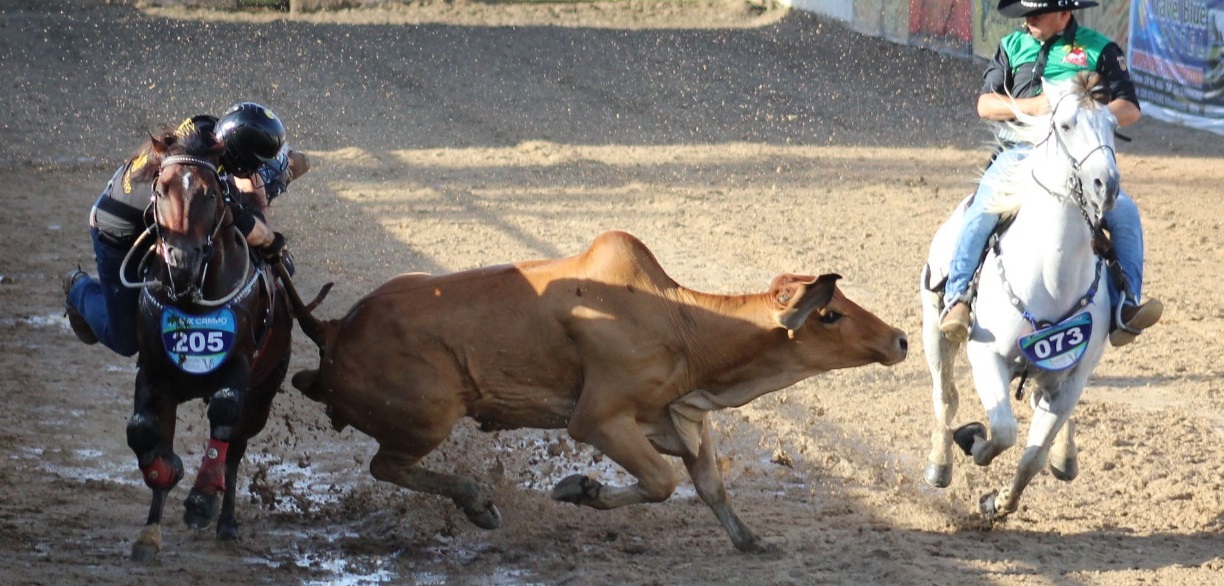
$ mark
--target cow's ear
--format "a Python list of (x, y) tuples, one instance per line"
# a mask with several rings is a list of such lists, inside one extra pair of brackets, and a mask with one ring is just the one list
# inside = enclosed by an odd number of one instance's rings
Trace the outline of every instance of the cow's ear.
[(776, 318), (779, 324), (791, 331), (797, 330), (811, 313), (822, 308), (832, 300), (837, 280), (841, 278), (838, 274), (827, 274), (816, 277), (784, 274), (774, 278), (770, 287), (769, 298), (776, 307)]

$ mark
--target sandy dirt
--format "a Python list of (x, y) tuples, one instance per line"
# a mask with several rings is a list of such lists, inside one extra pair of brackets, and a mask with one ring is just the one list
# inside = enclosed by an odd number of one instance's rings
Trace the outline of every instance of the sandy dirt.
[[(864, 37), (810, 15), (730, 0), (514, 5), (457, 0), (315, 15), (196, 12), (110, 2), (15, 0), (0, 4), (0, 335), (0, 487), (0, 584), (709, 584), (1224, 584), (1224, 305), (1219, 296), (1224, 138), (1147, 119), (1127, 130), (1118, 151), (1126, 188), (1143, 209), (1148, 240), (1148, 293), (1166, 302), (1165, 320), (1130, 347), (1108, 350), (1077, 412), (1082, 474), (1070, 484), (1040, 473), (1013, 517), (993, 527), (976, 514), (977, 497), (1011, 478), (1018, 449), (984, 469), (958, 459), (952, 487), (940, 491), (921, 481), (932, 420), (916, 286), (929, 239), (950, 208), (972, 188), (989, 135), (972, 112), (982, 64)], [(551, 484), (575, 470), (623, 483), (624, 472), (559, 432), (514, 431), (485, 434), (466, 424), (426, 464), (471, 473), (492, 492), (505, 521), (495, 532), (472, 527), (449, 501), (376, 482), (365, 471), (375, 444), (355, 431), (333, 432), (319, 407), (291, 389), (278, 396), (269, 428), (253, 441), (238, 487), (242, 541), (223, 544), (180, 523), (187, 482), (171, 495), (161, 558), (147, 565), (127, 560), (150, 499), (124, 440), (136, 362), (76, 341), (62, 315), (61, 277), (77, 263), (93, 270), (85, 213), (113, 170), (151, 129), (244, 99), (260, 100), (282, 116), (295, 146), (311, 154), (316, 168), (273, 205), (272, 223), (290, 237), (303, 292), (337, 283), (318, 315), (338, 317), (361, 295), (400, 271), (442, 272), (581, 252), (601, 230), (622, 229), (641, 237), (676, 281), (714, 294), (763, 291), (774, 274), (838, 272), (850, 297), (911, 335), (911, 358), (901, 364), (829, 373), (714, 417), (731, 499), (742, 517), (779, 551), (757, 556), (738, 553), (686, 480), (665, 503), (602, 512), (549, 501)], [(187, 404), (179, 412), (178, 452), (194, 471), (208, 432), (203, 404)], [(965, 369), (959, 423), (983, 417)], [(299, 330), (291, 371), (314, 367), (315, 349)]]

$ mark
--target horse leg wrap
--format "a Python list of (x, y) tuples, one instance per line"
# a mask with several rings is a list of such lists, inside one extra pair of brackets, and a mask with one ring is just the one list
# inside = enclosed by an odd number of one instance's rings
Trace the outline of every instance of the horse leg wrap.
[(208, 416), (212, 430), (211, 436), (219, 440), (229, 441), (234, 430), (240, 421), (241, 406), (239, 390), (231, 388), (222, 388), (212, 395), (209, 401)]
[(194, 487), (208, 494), (224, 493), (226, 491), (225, 478), (226, 469), (225, 464), (229, 443), (216, 439), (209, 439)]
[(140, 468), (146, 484), (150, 488), (156, 490), (168, 490), (177, 484), (184, 475), (184, 469), (180, 458), (172, 453), (169, 457), (155, 457), (150, 465)]

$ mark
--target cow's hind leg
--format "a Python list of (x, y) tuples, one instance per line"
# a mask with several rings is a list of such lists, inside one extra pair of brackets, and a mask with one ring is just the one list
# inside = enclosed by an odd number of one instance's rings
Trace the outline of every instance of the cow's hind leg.
[[(495, 505), (486, 497), (473, 479), (457, 475), (432, 471), (420, 467), (419, 463), (422, 456), (389, 448), (383, 445), (370, 463), (371, 474), (378, 480), (388, 482), (409, 489), (448, 497), (460, 508), (472, 523), (483, 529), (495, 529), (500, 526), (501, 516)], [(433, 445), (425, 453), (433, 450)]]
[(684, 454), (683, 459), (699, 497), (710, 507), (738, 550), (750, 553), (763, 553), (775, 551), (775, 547), (762, 541), (749, 527), (740, 520), (728, 502), (724, 482), (716, 461), (716, 447), (711, 440), (708, 427), (708, 421), (703, 421), (701, 427), (701, 443), (698, 455)]
[(571, 417), (568, 431), (575, 440), (594, 446), (636, 478), (638, 482), (629, 486), (604, 485), (584, 475), (571, 475), (554, 486), (552, 499), (600, 509), (611, 509), (627, 505), (666, 500), (674, 491), (677, 480), (671, 468), (650, 443), (633, 417), (629, 415), (619, 415), (602, 420), (584, 417), (580, 408)]

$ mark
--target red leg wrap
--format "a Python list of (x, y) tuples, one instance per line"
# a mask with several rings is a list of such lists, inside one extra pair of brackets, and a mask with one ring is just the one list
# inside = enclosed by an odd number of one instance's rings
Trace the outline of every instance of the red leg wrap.
[(208, 494), (224, 493), (226, 489), (225, 480), (225, 468), (226, 456), (229, 444), (226, 442), (210, 438), (205, 451), (194, 487)]
[(140, 468), (147, 486), (152, 489), (159, 490), (166, 490), (172, 488), (179, 480), (173, 467), (167, 459), (162, 457), (158, 457), (147, 467)]

